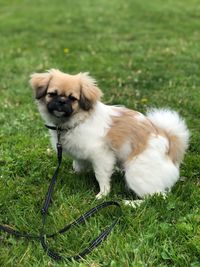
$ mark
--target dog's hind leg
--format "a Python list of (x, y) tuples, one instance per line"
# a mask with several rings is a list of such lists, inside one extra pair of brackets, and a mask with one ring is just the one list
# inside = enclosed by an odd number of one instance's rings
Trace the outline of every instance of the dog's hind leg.
[(142, 198), (148, 195), (151, 195), (157, 193), (164, 193), (171, 189), (171, 188), (179, 178), (179, 169), (171, 160), (166, 154), (165, 150), (165, 139), (162, 137), (155, 137), (150, 140), (148, 148), (139, 155), (136, 156), (132, 159), (125, 163), (125, 177), (128, 187), (135, 192), (138, 196)]

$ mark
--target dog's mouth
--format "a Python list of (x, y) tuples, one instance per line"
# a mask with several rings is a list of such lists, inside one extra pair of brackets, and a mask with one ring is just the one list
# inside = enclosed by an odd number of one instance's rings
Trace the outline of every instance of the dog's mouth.
[(51, 112), (55, 117), (60, 118), (68, 117), (69, 115), (66, 114), (66, 112), (54, 110), (55, 111)]

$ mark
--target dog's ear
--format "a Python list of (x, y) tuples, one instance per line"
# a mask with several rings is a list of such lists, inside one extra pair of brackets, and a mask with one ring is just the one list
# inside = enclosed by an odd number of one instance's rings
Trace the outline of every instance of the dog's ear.
[(103, 95), (100, 89), (97, 87), (96, 82), (92, 77), (90, 77), (88, 73), (81, 73), (79, 74), (80, 80), (80, 88), (81, 86), (80, 93), (80, 107), (85, 110), (87, 111), (90, 110), (97, 101), (100, 100), (101, 96)]
[(35, 98), (38, 99), (39, 99), (45, 96), (46, 92), (48, 88), (49, 83), (51, 79), (51, 74), (49, 73), (35, 73), (31, 75), (30, 81), (29, 81), (32, 88), (34, 89), (35, 93)]

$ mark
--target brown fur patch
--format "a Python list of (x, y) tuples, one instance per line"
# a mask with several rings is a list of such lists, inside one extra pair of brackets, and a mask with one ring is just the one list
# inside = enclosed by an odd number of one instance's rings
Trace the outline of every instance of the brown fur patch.
[(111, 145), (114, 150), (120, 150), (120, 149), (126, 141), (129, 141), (131, 145), (132, 151), (128, 157), (128, 161), (134, 157), (141, 153), (146, 149), (150, 135), (153, 134), (162, 136), (169, 141), (169, 148), (167, 152), (166, 150), (166, 154), (175, 164), (179, 164), (182, 161), (185, 149), (186, 149), (185, 145), (181, 141), (181, 139), (174, 135), (171, 135), (163, 130), (153, 125), (151, 121), (147, 119), (144, 115), (143, 119), (138, 112), (126, 109), (122, 109), (120, 116), (113, 116), (112, 121), (112, 125), (110, 129), (107, 134), (107, 137)]
[(180, 164), (183, 159), (184, 153), (184, 152), (187, 148), (184, 143), (183, 144), (181, 140), (178, 136), (169, 134), (170, 133), (166, 133), (166, 135), (169, 141), (169, 150), (168, 154), (172, 161), (176, 164)]
[(100, 89), (97, 87), (96, 82), (93, 78), (88, 75), (88, 73), (81, 73), (78, 75), (80, 79), (81, 89), (81, 93), (84, 97), (86, 99), (92, 103), (94, 103), (100, 100), (101, 96), (103, 95)]
[(157, 130), (156, 129), (148, 119), (144, 116), (144, 118), (142, 119), (138, 119), (139, 113), (138, 112), (123, 108), (120, 112), (121, 114), (118, 116), (113, 116), (112, 119), (112, 125), (107, 134), (107, 137), (111, 145), (114, 150), (120, 150), (120, 149), (126, 141), (130, 142), (132, 148), (132, 152), (130, 154), (128, 158), (128, 160), (139, 154), (143, 151), (144, 151), (147, 146), (148, 140), (151, 133), (157, 134)]

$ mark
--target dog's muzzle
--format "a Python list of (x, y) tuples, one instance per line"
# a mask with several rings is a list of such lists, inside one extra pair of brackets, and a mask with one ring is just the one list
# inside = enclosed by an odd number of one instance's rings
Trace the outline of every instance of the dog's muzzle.
[(71, 104), (69, 100), (64, 100), (60, 98), (55, 99), (57, 100), (53, 100), (47, 104), (47, 108), (49, 112), (57, 117), (69, 117), (73, 112), (73, 110)]

